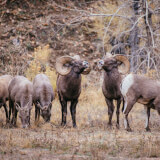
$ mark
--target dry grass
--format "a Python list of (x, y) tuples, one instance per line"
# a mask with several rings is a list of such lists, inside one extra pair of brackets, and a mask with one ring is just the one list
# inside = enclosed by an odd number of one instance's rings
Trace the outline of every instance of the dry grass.
[[(68, 106), (67, 124), (68, 125), (64, 128), (60, 126), (61, 118), (61, 114), (60, 105), (57, 98), (53, 103), (51, 123), (44, 123), (42, 118), (37, 126), (34, 123), (34, 108), (32, 109), (31, 122), (31, 129), (21, 129), (20, 124), (19, 117), (18, 120), (18, 128), (8, 128), (5, 124), (5, 115), (3, 109), (0, 110), (0, 124), (1, 128), (0, 133), (0, 159), (62, 159), (115, 159), (119, 158), (124, 159), (133, 158), (156, 157), (160, 156), (159, 144), (160, 146), (160, 138), (159, 133), (160, 129), (159, 122), (159, 118), (156, 112), (154, 110), (151, 114), (151, 127), (152, 131), (151, 133), (145, 132), (144, 126), (145, 120), (143, 106), (136, 104), (131, 113), (129, 117), (131, 126), (134, 131), (130, 133), (126, 132), (124, 129), (122, 121), (123, 119), (121, 113), (121, 126), (118, 131), (115, 126), (116, 119), (114, 114), (113, 121), (113, 125), (112, 129), (108, 128), (107, 123), (108, 121), (107, 108), (100, 88), (95, 89), (92, 85), (85, 88), (83, 88), (79, 103), (77, 107), (77, 122), (78, 128), (76, 129), (72, 128), (72, 123), (70, 114)], [(85, 80), (82, 82), (85, 83)]]

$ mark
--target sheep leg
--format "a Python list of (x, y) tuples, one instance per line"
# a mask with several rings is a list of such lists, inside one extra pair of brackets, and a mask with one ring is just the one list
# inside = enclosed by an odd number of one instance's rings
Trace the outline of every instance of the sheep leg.
[(145, 105), (146, 117), (146, 129), (145, 127), (146, 131), (150, 131), (149, 124), (150, 112), (150, 108), (146, 106)]
[(35, 103), (35, 123), (37, 120), (37, 105)]
[(6, 103), (5, 102), (3, 106), (6, 114), (6, 123), (10, 122), (9, 121), (8, 115), (8, 111)]
[(15, 106), (13, 102), (12, 104), (14, 105), (10, 107), (13, 107), (11, 109), (12, 113), (12, 117), (11, 124), (14, 124), (15, 114)]
[(29, 110), (29, 125), (30, 127), (30, 122), (31, 110)]
[(159, 96), (154, 100), (153, 105), (154, 105), (156, 110), (157, 110), (157, 111), (160, 116), (160, 96)]
[(122, 102), (123, 102), (122, 105), (122, 113), (124, 110), (124, 106), (125, 102), (123, 97)]
[(136, 100), (131, 99), (133, 100), (129, 99), (127, 100), (125, 100), (124, 111), (123, 109), (124, 117), (124, 125), (126, 130), (128, 131), (132, 131), (129, 125), (128, 117), (129, 113), (131, 110), (133, 106), (136, 102)]
[(71, 103), (70, 110), (72, 118), (73, 126), (75, 129), (77, 127), (76, 122), (76, 106), (78, 102), (78, 100), (75, 100), (71, 101)]
[(111, 98), (111, 100), (106, 98), (106, 100), (105, 98), (108, 108), (109, 121), (108, 124), (110, 126), (112, 126), (112, 118), (114, 110), (113, 100)]
[(9, 99), (9, 120), (10, 122), (11, 113), (13, 109), (13, 105), (14, 105), (11, 99)]
[(36, 104), (35, 107), (35, 122), (38, 122), (40, 117), (40, 110), (37, 106)]
[(119, 109), (120, 111), (121, 98), (117, 100), (117, 109), (116, 113), (117, 117), (117, 122), (116, 126), (119, 130), (119, 112), (120, 114)]
[(17, 116), (17, 110), (15, 106), (15, 102), (14, 104), (14, 107), (12, 109), (12, 119), (11, 124), (12, 122), (13, 126), (16, 126)]
[(18, 112), (16, 108), (15, 110), (15, 114), (14, 125), (16, 128), (17, 118), (17, 112)]
[(61, 125), (64, 126), (66, 125), (66, 121), (67, 111), (67, 101), (63, 100), (62, 102), (60, 99), (61, 106), (62, 116), (62, 120)]

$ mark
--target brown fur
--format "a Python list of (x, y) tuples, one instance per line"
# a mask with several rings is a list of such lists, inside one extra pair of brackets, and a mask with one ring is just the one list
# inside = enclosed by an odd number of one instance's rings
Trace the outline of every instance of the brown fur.
[(33, 81), (34, 92), (34, 96), (35, 112), (35, 121), (39, 120), (40, 115), (40, 111), (43, 118), (46, 122), (49, 121), (50, 121), (51, 114), (52, 102), (54, 98), (54, 94), (52, 86), (47, 76), (43, 74), (40, 74), (36, 75), (36, 76)]
[(83, 65), (81, 60), (75, 60), (72, 64), (72, 68), (70, 73), (64, 76), (58, 75), (57, 80), (57, 89), (59, 97), (59, 100), (61, 104), (62, 114), (62, 121), (61, 125), (66, 125), (67, 106), (67, 102), (70, 101), (71, 101), (70, 110), (72, 118), (73, 126), (74, 127), (76, 127), (76, 104), (77, 106), (79, 96), (81, 92), (81, 74), (85, 69), (87, 67), (83, 66)]
[(8, 88), (9, 83), (12, 79), (13, 77), (9, 75), (2, 75), (4, 76), (0, 76), (0, 107), (2, 107), (3, 106), (5, 110), (6, 116), (6, 122), (10, 121), (9, 120), (8, 115), (8, 111), (7, 107), (8, 109), (6, 102), (7, 101), (9, 97)]
[(135, 103), (138, 102), (145, 105), (147, 107), (148, 125), (147, 123), (146, 130), (148, 131), (150, 130), (149, 125), (150, 111), (151, 107), (152, 109), (156, 109), (159, 114), (160, 114), (160, 94), (159, 96), (160, 90), (160, 82), (155, 80), (153, 80), (147, 77), (138, 75), (133, 75), (133, 83), (128, 90), (126, 97), (124, 94), (126, 108), (124, 112), (127, 123), (127, 128), (125, 128), (129, 131), (131, 130), (128, 121), (128, 115), (132, 108)]
[(123, 99), (123, 98), (120, 91), (120, 87), (119, 87), (121, 82), (122, 76), (119, 72), (118, 69), (119, 61), (118, 61), (113, 57), (108, 58), (104, 59), (104, 63), (102, 67), (104, 71), (103, 85), (102, 88), (103, 93), (108, 107), (109, 123), (108, 123), (111, 127), (112, 123), (112, 118), (114, 110), (115, 106), (114, 108), (113, 100), (116, 100), (117, 104), (117, 109), (116, 113), (117, 117), (117, 123), (116, 125), (118, 129), (119, 127), (119, 113), (120, 105)]
[(30, 124), (30, 113), (32, 108), (33, 90), (33, 86), (31, 82), (26, 78), (22, 76), (15, 76), (17, 77), (13, 78), (9, 85), (9, 106), (10, 110), (9, 111), (9, 120), (12, 112), (12, 121), (11, 121), (13, 125), (16, 125), (17, 115), (18, 110), (19, 112), (19, 116), (21, 120), (22, 126), (24, 128), (28, 127)]

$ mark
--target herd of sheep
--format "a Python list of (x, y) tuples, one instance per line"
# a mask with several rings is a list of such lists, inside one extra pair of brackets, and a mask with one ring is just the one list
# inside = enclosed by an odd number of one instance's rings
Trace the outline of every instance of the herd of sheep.
[[(122, 101), (123, 103), (122, 110), (124, 114), (124, 126), (127, 131), (131, 131), (128, 120), (128, 115), (131, 110), (133, 106), (136, 102), (143, 104), (146, 111), (146, 130), (149, 131), (150, 129), (149, 127), (150, 109), (156, 109), (160, 115), (160, 98), (159, 94), (160, 88), (160, 82), (155, 80), (150, 79), (144, 76), (133, 74), (128, 74), (130, 69), (130, 64), (127, 58), (123, 55), (114, 55), (107, 53), (104, 58), (97, 63), (97, 67), (104, 70), (104, 75), (102, 89), (108, 108), (109, 121), (108, 125), (112, 125), (112, 116), (114, 111), (114, 107), (113, 100), (117, 100), (117, 109), (116, 113), (117, 117), (117, 128), (119, 128), (119, 120), (120, 106)], [(51, 114), (52, 102), (55, 96), (53, 90), (53, 89), (48, 77), (44, 74), (37, 74), (34, 79), (33, 82), (29, 81), (26, 77), (22, 76), (17, 76), (13, 77), (9, 75), (0, 76), (0, 107), (4, 107), (6, 115), (6, 122), (16, 126), (17, 117), (17, 113), (19, 113), (19, 117), (23, 128), (27, 128), (30, 124), (30, 115), (33, 104), (35, 105), (35, 121), (38, 121), (41, 115), (46, 123), (47, 122), (50, 121)], [(72, 118), (73, 127), (76, 127), (76, 107), (81, 91), (81, 74), (89, 74), (91, 70), (90, 64), (86, 61), (81, 60), (79, 56), (69, 57), (71, 56), (62, 56), (56, 60), (56, 70), (58, 74), (57, 81), (57, 90), (61, 107), (62, 116), (62, 120), (61, 125), (64, 126), (66, 125), (67, 108), (67, 102), (71, 101), (70, 110)], [(9, 100), (9, 113), (6, 103), (7, 100)]]

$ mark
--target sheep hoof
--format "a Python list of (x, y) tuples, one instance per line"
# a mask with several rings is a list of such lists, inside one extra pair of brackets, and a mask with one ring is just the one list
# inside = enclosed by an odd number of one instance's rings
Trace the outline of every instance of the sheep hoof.
[(62, 122), (61, 125), (63, 127), (67, 126), (66, 125), (66, 123)]
[(132, 132), (131, 128), (129, 126), (126, 130), (129, 132)]
[(111, 129), (112, 129), (112, 124), (110, 123), (108, 123), (108, 128)]
[(120, 128), (119, 124), (116, 124), (116, 128), (119, 129)]
[(73, 128), (77, 128), (77, 124), (76, 126), (74, 123)]
[(10, 123), (9, 119), (6, 119), (6, 124), (9, 124)]
[(147, 132), (151, 132), (150, 128), (148, 126), (146, 129)]

